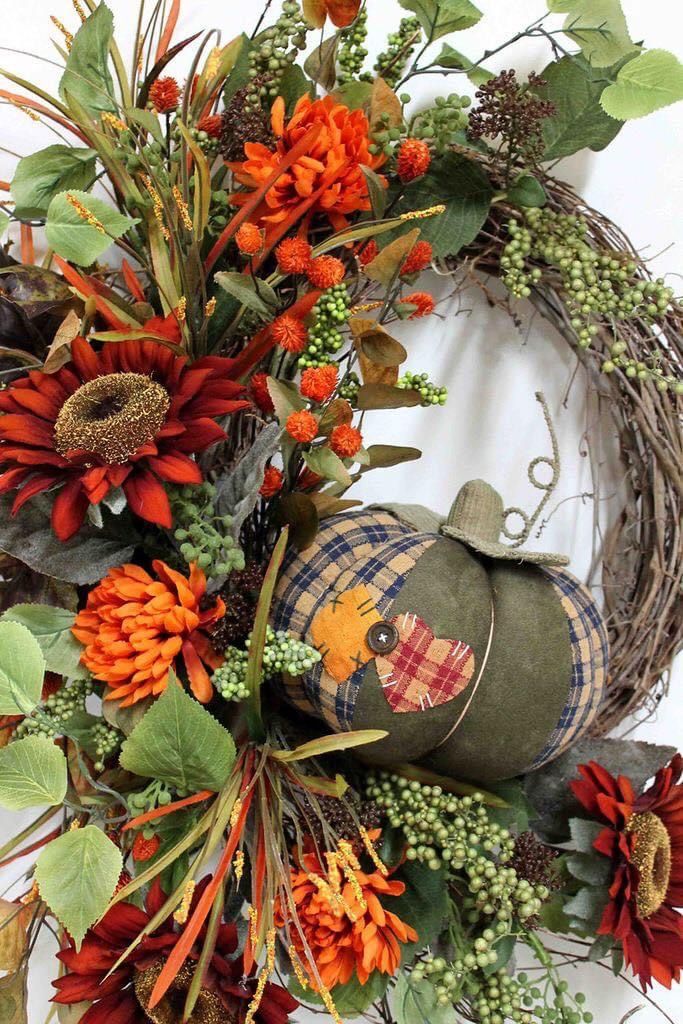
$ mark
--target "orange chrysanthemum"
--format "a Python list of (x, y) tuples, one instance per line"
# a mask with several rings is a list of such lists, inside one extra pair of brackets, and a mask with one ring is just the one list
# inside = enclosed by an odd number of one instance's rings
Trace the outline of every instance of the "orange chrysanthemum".
[(177, 108), (181, 93), (178, 83), (172, 76), (159, 78), (151, 85), (149, 96), (151, 102), (155, 109), (161, 114), (171, 112)]
[(669, 764), (658, 771), (651, 786), (638, 796), (626, 776), (615, 777), (595, 761), (577, 767), (582, 779), (570, 783), (573, 794), (590, 814), (605, 826), (593, 843), (594, 850), (611, 861), (609, 896), (598, 931), (599, 935), (611, 935), (621, 943), (625, 960), (639, 980), (644, 991), (655, 980), (669, 989), (680, 977), (683, 966), (683, 916), (676, 908), (683, 908), (683, 785), (680, 781), (683, 771), (683, 757), (677, 753)]
[(311, 261), (307, 270), (308, 279), (313, 286), (322, 290), (326, 289), (341, 283), (345, 275), (345, 270), (344, 265), (338, 258), (328, 255), (322, 255)]
[(436, 306), (433, 298), (428, 292), (416, 292), (404, 297), (402, 302), (416, 306), (416, 309), (410, 314), (409, 319), (415, 319), (430, 315)]
[(362, 436), (360, 431), (347, 424), (341, 424), (333, 429), (330, 436), (330, 446), (334, 453), (341, 458), (350, 458), (357, 454), (362, 446)]
[(254, 256), (261, 252), (264, 246), (264, 231), (248, 221), (242, 224), (236, 233), (235, 240), (240, 253), (247, 256)]
[(276, 257), (279, 269), (282, 273), (291, 274), (305, 274), (311, 262), (312, 256), (312, 246), (304, 239), (297, 237), (285, 238), (276, 249)]
[(264, 372), (256, 372), (252, 377), (250, 383), (250, 393), (253, 400), (260, 410), (265, 413), (272, 413), (274, 410), (274, 405), (267, 384), (268, 378), (268, 374)]
[(302, 321), (288, 314), (283, 314), (274, 321), (271, 328), (272, 337), (281, 348), (292, 353), (301, 353), (307, 345), (308, 337), (308, 331)]
[(127, 564), (111, 569), (101, 582), (89, 593), (86, 606), (76, 617), (72, 632), (85, 647), (81, 660), (95, 678), (108, 684), (110, 688), (104, 699), (122, 699), (122, 706), (131, 705), (151, 695), (157, 696), (166, 688), (170, 672), (182, 654), (193, 694), (202, 702), (210, 701), (213, 690), (204, 662), (214, 669), (220, 663), (210, 646), (204, 631), (224, 615), (225, 607), (221, 599), (205, 608), (206, 579), (203, 571), (192, 564), (189, 579), (159, 560), (152, 562), (155, 578), (137, 565)]
[(406, 183), (412, 181), (425, 174), (431, 163), (431, 155), (427, 143), (422, 140), (409, 138), (404, 141), (399, 150), (397, 161), (397, 172), (401, 180)]
[(421, 272), (429, 266), (432, 260), (433, 252), (431, 244), (427, 241), (420, 240), (416, 243), (408, 255), (401, 269), (401, 275), (406, 276)]
[(317, 436), (318, 430), (318, 422), (315, 416), (310, 412), (306, 410), (290, 413), (285, 425), (287, 433), (296, 440), (302, 443), (307, 443), (313, 440)]
[(147, 839), (143, 831), (137, 833), (133, 844), (132, 851), (133, 860), (138, 863), (143, 863), (155, 856), (161, 844), (159, 836), (155, 834)]
[(277, 179), (256, 211), (254, 220), (268, 229), (287, 221), (293, 223), (306, 213), (325, 213), (335, 228), (340, 229), (347, 224), (348, 215), (372, 209), (363, 167), (378, 168), (385, 158), (370, 152), (369, 125), (366, 115), (360, 110), (352, 111), (329, 96), (313, 101), (307, 93), (298, 100), (292, 118), (285, 125), (285, 103), (282, 97), (277, 98), (272, 109), (272, 128), (278, 142), (274, 151), (259, 143), (245, 143), (245, 161), (229, 164), (236, 178), (248, 190), (233, 196), (233, 203), (241, 207), (250, 201), (252, 192), (260, 188), (279, 166), (285, 156), (307, 133), (312, 126), (320, 125), (321, 129), (305, 154)]
[(206, 114), (201, 118), (197, 124), (197, 131), (204, 132), (211, 138), (220, 138), (222, 133), (222, 118), (220, 114)]
[(317, 403), (321, 403), (327, 400), (336, 389), (338, 378), (338, 371), (335, 365), (330, 364), (319, 367), (305, 368), (301, 378), (300, 391), (303, 396)]
[(265, 499), (270, 499), (281, 491), (284, 481), (284, 477), (282, 471), (275, 467), (271, 466), (265, 468), (263, 482), (259, 492)]
[[(417, 932), (384, 906), (385, 899), (402, 895), (405, 889), (404, 882), (386, 879), (378, 870), (369, 874), (359, 870), (347, 871), (343, 877), (335, 870), (328, 875), (315, 854), (304, 855), (302, 870), (292, 870), (292, 893), (302, 931), (314, 960), (323, 985), (328, 991), (356, 976), (363, 986), (374, 971), (390, 975), (395, 974), (401, 963), (401, 944), (418, 940)], [(291, 928), (291, 934), (302, 963), (306, 964), (306, 952), (297, 928)], [(316, 885), (313, 877), (327, 881), (323, 886)], [(317, 988), (315, 979), (311, 976), (311, 987)]]
[(368, 266), (376, 257), (378, 255), (379, 249), (377, 242), (372, 238), (361, 250), (358, 257), (362, 267)]

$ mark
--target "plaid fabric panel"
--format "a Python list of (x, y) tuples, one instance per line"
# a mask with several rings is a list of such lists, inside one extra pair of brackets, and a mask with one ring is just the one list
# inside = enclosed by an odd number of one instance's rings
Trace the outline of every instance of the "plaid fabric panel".
[(595, 717), (603, 696), (607, 675), (609, 655), (609, 647), (605, 624), (592, 594), (572, 575), (564, 571), (545, 568), (544, 571), (551, 581), (567, 617), (573, 664), (572, 676), (567, 702), (557, 725), (543, 750), (536, 758), (531, 766), (531, 771), (559, 756), (587, 729)]
[(377, 672), (386, 698), (393, 711), (397, 713), (417, 712), (446, 703), (462, 692), (472, 679), (475, 664), (474, 651), (465, 642), (436, 638), (429, 626), (415, 614), (405, 613), (390, 620), (399, 630), (400, 641), (393, 651), (376, 659)]
[(344, 569), (352, 565), (390, 539), (416, 535), (387, 513), (360, 511), (324, 519), (314, 544), (301, 553), (293, 551), (287, 557), (275, 592), (274, 629), (287, 629), (303, 638), (311, 616)]

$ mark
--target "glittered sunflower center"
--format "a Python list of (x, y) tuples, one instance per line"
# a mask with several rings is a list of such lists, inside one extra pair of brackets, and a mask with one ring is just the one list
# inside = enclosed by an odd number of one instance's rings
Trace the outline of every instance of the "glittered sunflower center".
[(163, 387), (146, 375), (134, 373), (115, 373), (98, 377), (85, 383), (64, 403), (55, 422), (54, 437), (55, 448), (62, 456), (67, 456), (69, 452), (79, 450), (93, 453), (109, 464), (122, 464), (142, 446), (153, 438), (163, 425), (170, 405), (169, 395)]
[[(163, 961), (157, 961), (148, 968), (136, 974), (134, 985), (136, 997), (151, 1024), (181, 1024), (184, 1020), (184, 1007), (194, 972), (190, 965), (184, 965), (163, 998), (153, 1009), (148, 1009), (152, 992), (163, 966)], [(237, 1016), (230, 1013), (223, 1005), (218, 996), (205, 989), (201, 989), (194, 1009), (186, 1024), (236, 1024)]]
[(635, 834), (636, 840), (632, 859), (641, 874), (636, 897), (636, 903), (639, 916), (646, 919), (652, 916), (660, 907), (664, 901), (669, 886), (671, 871), (671, 841), (666, 828), (660, 818), (650, 812), (635, 814), (628, 823), (628, 831)]

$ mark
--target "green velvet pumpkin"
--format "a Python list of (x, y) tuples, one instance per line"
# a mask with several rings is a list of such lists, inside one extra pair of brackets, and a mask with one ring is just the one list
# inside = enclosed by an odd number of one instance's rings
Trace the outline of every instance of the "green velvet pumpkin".
[(324, 719), (334, 731), (370, 728), (386, 729), (388, 737), (363, 749), (364, 758), (379, 764), (418, 762), (446, 776), (485, 782), (506, 778), (537, 767), (557, 756), (587, 729), (598, 708), (606, 679), (608, 650), (605, 626), (591, 594), (563, 568), (564, 557), (512, 549), (497, 542), (504, 509), (499, 495), (482, 481), (473, 481), (463, 487), (446, 521), (419, 507), (398, 506), (357, 511), (325, 519), (312, 547), (288, 557), (276, 591), (275, 624), (318, 648), (324, 658), (305, 678), (285, 680), (286, 697), (299, 708)]

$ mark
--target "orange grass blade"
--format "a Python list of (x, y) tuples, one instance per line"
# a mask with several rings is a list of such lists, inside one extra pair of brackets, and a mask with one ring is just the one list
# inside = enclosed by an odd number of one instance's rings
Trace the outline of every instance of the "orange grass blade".
[(35, 253), (32, 228), (29, 224), (21, 223), (20, 230), (20, 239), (21, 261), (23, 265), (34, 265), (35, 261)]
[(122, 828), (122, 832), (138, 827), (152, 820), (154, 820), (181, 809), (201, 802), (215, 795), (214, 791), (208, 790), (203, 790), (193, 795), (171, 803), (165, 806), (161, 806), (144, 813), (131, 820)]
[(48, 834), (4, 860), (0, 862), (0, 868), (4, 868), (19, 859), (35, 851), (62, 834), (62, 827), (60, 826)]
[[(164, 996), (177, 975), (188, 955), (210, 911), (211, 906), (221, 884), (229, 869), (240, 839), (255, 790), (251, 789), (244, 798), (237, 820), (232, 828), (226, 845), (216, 868), (214, 875), (204, 891), (188, 923), (166, 961), (152, 992), (149, 1003), (149, 1009), (153, 1009)], [(250, 781), (251, 770), (244, 777), (241, 792), (245, 792)]]
[(65, 118), (54, 112), (47, 107), (28, 97), (13, 93), (0, 88), (0, 98), (8, 100), (11, 103), (20, 107), (27, 107), (47, 117), (73, 133), (87, 146), (89, 144), (86, 138), (77, 127)]
[(117, 316), (111, 304), (99, 294), (91, 283), (60, 257), (55, 255), (54, 260), (63, 275), (70, 285), (75, 288), (84, 298), (93, 297), (98, 311), (114, 330), (123, 331), (133, 325), (139, 328), (139, 323), (132, 318), (126, 323)]
[(133, 296), (138, 302), (145, 302), (146, 298), (145, 294), (140, 284), (137, 276), (128, 261), (124, 258), (122, 261), (122, 272), (126, 285)]
[(322, 124), (314, 124), (292, 149), (283, 157), (282, 161), (265, 182), (252, 196), (250, 200), (240, 209), (223, 231), (211, 250), (205, 263), (205, 270), (207, 274), (212, 270), (217, 260), (241, 225), (250, 216), (282, 174), (300, 158), (311, 146), (317, 139), (322, 129)]
[(166, 23), (159, 41), (155, 57), (156, 64), (166, 53), (170, 45), (173, 34), (177, 25), (180, 12), (181, 0), (173, 0), (173, 2), (167, 18)]

